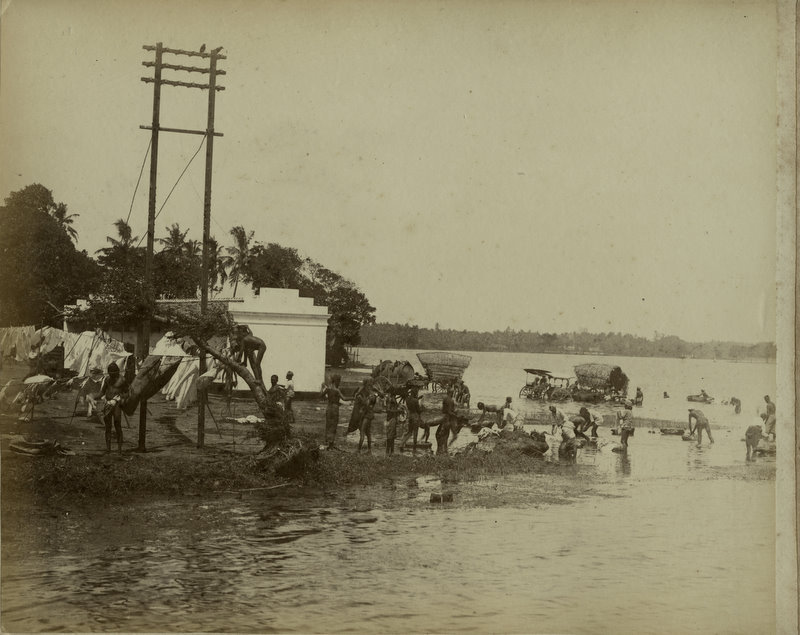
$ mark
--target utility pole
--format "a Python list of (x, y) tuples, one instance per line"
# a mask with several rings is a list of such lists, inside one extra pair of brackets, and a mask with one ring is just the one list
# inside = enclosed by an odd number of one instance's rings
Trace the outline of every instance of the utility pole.
[[(202, 135), (206, 137), (206, 154), (201, 281), (201, 314), (206, 315), (208, 300), (208, 281), (213, 147), (214, 136), (224, 136), (214, 130), (215, 98), (217, 91), (224, 90), (224, 86), (217, 85), (216, 79), (218, 75), (226, 75), (225, 70), (217, 70), (217, 61), (227, 59), (220, 52), (221, 46), (206, 54), (205, 45), (198, 51), (165, 48), (160, 41), (155, 46), (144, 45), (142, 49), (155, 52), (155, 62), (144, 61), (141, 65), (154, 68), (154, 77), (141, 77), (144, 82), (154, 84), (153, 122), (151, 126), (139, 126), (150, 131), (152, 136), (147, 248), (145, 263), (145, 283), (153, 305), (154, 299), (152, 277), (158, 148), (158, 131)], [(208, 90), (208, 117), (206, 130), (160, 127), (160, 90), (162, 85)], [(181, 72), (208, 74), (208, 84), (162, 79), (162, 69)], [(198, 416), (197, 447), (201, 449), (204, 445), (205, 428), (206, 390), (202, 389), (198, 393)], [(195, 57), (209, 60), (209, 68), (163, 63), (163, 53), (182, 56)], [(139, 450), (145, 452), (146, 428), (146, 401), (140, 404)], [(146, 353), (149, 349), (150, 324), (148, 319), (143, 325)], [(207, 370), (205, 353), (200, 353), (198, 373), (203, 374)]]
[[(154, 307), (154, 292), (152, 282), (152, 269), (154, 245), (154, 231), (157, 183), (158, 144), (159, 138), (161, 82), (162, 60), (163, 45), (160, 41), (155, 48), (154, 85), (153, 108), (151, 134), (150, 177), (147, 230), (147, 236), (145, 258), (145, 289), (147, 304)], [(147, 401), (143, 400), (140, 404), (138, 438), (137, 451), (146, 452)], [(145, 358), (149, 354), (150, 342), (150, 320), (148, 316), (142, 323), (142, 338), (143, 354)]]

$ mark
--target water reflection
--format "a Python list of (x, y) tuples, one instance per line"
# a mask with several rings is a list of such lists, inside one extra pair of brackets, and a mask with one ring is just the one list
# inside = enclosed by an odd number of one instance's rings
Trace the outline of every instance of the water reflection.
[(618, 453), (617, 456), (616, 466), (616, 470), (617, 474), (627, 476), (631, 474), (631, 465), (630, 458), (627, 453)]
[[(746, 464), (738, 435), (721, 436), (716, 444), (699, 448), (676, 437), (640, 433), (626, 455), (612, 452), (613, 442), (580, 449), (576, 464), (540, 462), (535, 473), (446, 486), (455, 493), (453, 504), (430, 504), (430, 494), (443, 488), (436, 477), (409, 478), (392, 487), (352, 489), (345, 495), (296, 492), (296, 496), (141, 504), (127, 512), (124, 529), (108, 532), (108, 525), (74, 518), (74, 525), (38, 553), (24, 553), (3, 569), (3, 628), (12, 631), (285, 631), (596, 632), (771, 632), (774, 628), (770, 611), (744, 610), (755, 605), (770, 606), (774, 596), (774, 481), (745, 479), (762, 464)], [(571, 610), (577, 584), (615, 592), (581, 596), (581, 611)], [(704, 529), (701, 536), (678, 530), (675, 518), (687, 518)], [(719, 476), (734, 467), (744, 476), (734, 481)], [(692, 481), (693, 496), (685, 497), (686, 481)], [(748, 558), (737, 557), (740, 546), (747, 545)], [(624, 528), (624, 550), (616, 539)], [(744, 500), (749, 514), (738, 513)]]

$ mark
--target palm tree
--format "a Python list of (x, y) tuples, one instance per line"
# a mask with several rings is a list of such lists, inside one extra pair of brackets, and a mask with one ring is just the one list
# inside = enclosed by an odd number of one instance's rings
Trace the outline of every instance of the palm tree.
[(208, 281), (210, 291), (218, 293), (224, 286), (228, 278), (226, 267), (226, 258), (223, 252), (223, 247), (218, 243), (214, 237), (210, 237), (208, 245), (209, 271)]
[(134, 237), (130, 226), (124, 219), (119, 219), (113, 223), (117, 230), (117, 238), (110, 236), (105, 237), (111, 246), (99, 249), (97, 253), (101, 254), (98, 260), (102, 266), (121, 266), (125, 263), (129, 263), (137, 250), (138, 236)]
[(228, 279), (234, 282), (233, 296), (236, 296), (239, 281), (248, 282), (250, 278), (248, 272), (248, 268), (250, 257), (250, 242), (254, 235), (253, 231), (248, 232), (241, 226), (236, 226), (231, 229), (230, 233), (234, 239), (234, 246), (225, 248), (229, 255), (225, 257), (223, 266), (228, 269)]
[(130, 225), (124, 219), (119, 219), (113, 223), (117, 229), (119, 240), (109, 236), (106, 237), (107, 241), (111, 243), (112, 247), (130, 248), (138, 241), (139, 237), (133, 237)]
[(164, 247), (163, 251), (179, 256), (183, 253), (186, 245), (186, 236), (189, 230), (181, 231), (180, 227), (178, 223), (173, 223), (171, 226), (166, 228), (168, 233), (166, 238), (159, 238), (158, 242), (165, 246)]
[(59, 203), (53, 208), (51, 208), (50, 213), (53, 218), (57, 221), (59, 225), (73, 241), (77, 241), (78, 234), (76, 230), (72, 225), (74, 221), (80, 214), (68, 214), (67, 205), (63, 203)]

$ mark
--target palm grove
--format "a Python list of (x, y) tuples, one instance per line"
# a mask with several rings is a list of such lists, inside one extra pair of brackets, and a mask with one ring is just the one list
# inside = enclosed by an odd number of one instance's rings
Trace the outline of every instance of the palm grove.
[[(188, 238), (188, 232), (175, 223), (165, 228), (165, 234), (157, 238), (153, 262), (152, 290), (144, 279), (145, 255), (144, 239), (134, 234), (127, 219), (116, 220), (106, 246), (93, 255), (76, 248), (77, 232), (73, 225), (78, 214), (70, 214), (66, 204), (56, 202), (51, 191), (38, 183), (9, 194), (0, 208), (0, 266), (5, 275), (0, 276), (0, 326), (61, 324), (64, 306), (81, 298), (89, 298), (89, 308), (82, 315), (87, 327), (107, 328), (119, 324), (134, 325), (157, 315), (154, 299), (194, 298), (199, 295), (202, 263), (202, 243)], [(346, 346), (360, 344), (360, 326), (375, 323), (375, 309), (354, 283), (310, 258), (301, 256), (295, 248), (257, 241), (254, 232), (237, 225), (230, 230), (231, 246), (224, 246), (213, 237), (209, 244), (208, 293), (211, 298), (220, 293), (226, 284), (233, 285), (234, 296), (242, 286), (299, 289), (301, 295), (313, 298), (316, 305), (327, 306), (331, 317), (328, 324), (326, 359), (331, 365), (340, 365), (347, 359)]]

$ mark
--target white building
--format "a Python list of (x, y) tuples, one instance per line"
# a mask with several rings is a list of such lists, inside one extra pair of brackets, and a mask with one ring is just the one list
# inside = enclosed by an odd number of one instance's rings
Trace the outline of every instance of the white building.
[(266, 344), (267, 348), (262, 365), (263, 381), (268, 387), (270, 374), (278, 374), (280, 383), (284, 383), (286, 371), (293, 370), (295, 391), (318, 391), (325, 378), (326, 331), (329, 315), (326, 307), (314, 306), (313, 299), (300, 297), (297, 289), (261, 288), (258, 296), (247, 297), (241, 302), (230, 302), (228, 311), (237, 323), (248, 325), (255, 336), (261, 338)]
[[(213, 299), (209, 303), (226, 305), (229, 312), (237, 323), (249, 326), (255, 336), (261, 338), (266, 344), (267, 348), (262, 364), (263, 382), (269, 387), (269, 376), (277, 373), (280, 383), (285, 383), (286, 371), (293, 370), (295, 390), (302, 392), (317, 392), (325, 378), (326, 333), (329, 316), (326, 306), (314, 306), (312, 298), (300, 297), (297, 289), (260, 288), (259, 294), (243, 298)], [(136, 327), (113, 327), (108, 333), (111, 337), (136, 346), (137, 341)], [(151, 322), (150, 350), (164, 336), (164, 327), (156, 322)], [(156, 301), (169, 306), (198, 304), (198, 299)], [(69, 331), (77, 330), (65, 319), (64, 330)], [(82, 301), (78, 301), (78, 307), (86, 304)]]

